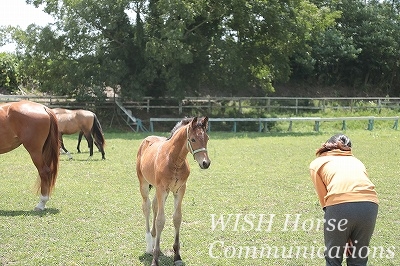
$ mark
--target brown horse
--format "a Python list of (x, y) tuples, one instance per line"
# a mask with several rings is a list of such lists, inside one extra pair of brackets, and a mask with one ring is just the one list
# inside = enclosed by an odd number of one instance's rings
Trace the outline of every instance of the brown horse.
[(54, 113), (48, 108), (41, 104), (28, 101), (19, 101), (21, 102), (6, 103), (0, 104), (0, 154), (6, 153), (16, 148), (22, 144), (29, 153), (33, 162), (37, 169), (40, 177), (37, 181), (38, 191), (40, 190), (40, 200), (34, 210), (43, 210), (55, 185), (58, 170), (59, 156), (59, 148), (58, 127), (57, 120)]
[(51, 110), (53, 110), (56, 115), (58, 121), (61, 146), (62, 150), (67, 153), (70, 158), (72, 158), (68, 151), (65, 147), (63, 141), (62, 135), (65, 134), (69, 135), (79, 132), (77, 149), (80, 154), (80, 144), (83, 134), (87, 140), (90, 152), (90, 156), (93, 156), (93, 141), (97, 147), (102, 155), (102, 159), (105, 160), (105, 154), (104, 149), (105, 141), (103, 132), (99, 121), (97, 117), (93, 112), (86, 110), (72, 110), (59, 108), (55, 108)]
[[(146, 241), (147, 245), (146, 252), (149, 253), (153, 252), (153, 256), (152, 265), (158, 265), (158, 260), (160, 253), (160, 238), (165, 222), (164, 205), (170, 191), (174, 196), (174, 208), (173, 221), (175, 229), (175, 240), (173, 245), (174, 253), (174, 265), (182, 265), (180, 254), (179, 232), (182, 218), (181, 205), (186, 188), (186, 183), (190, 173), (189, 163), (186, 157), (189, 152), (194, 156), (194, 158), (202, 169), (207, 169), (210, 164), (210, 160), (208, 156), (207, 149), (208, 136), (206, 132), (208, 125), (208, 117), (200, 118), (185, 118), (174, 127), (169, 138), (154, 136), (148, 136), (142, 142), (137, 153), (136, 170), (140, 185), (140, 190), (143, 200), (142, 207), (145, 218), (146, 226)], [(152, 186), (156, 189), (155, 196), (153, 200), (153, 226), (150, 234), (150, 211), (151, 205), (149, 197), (149, 191)]]

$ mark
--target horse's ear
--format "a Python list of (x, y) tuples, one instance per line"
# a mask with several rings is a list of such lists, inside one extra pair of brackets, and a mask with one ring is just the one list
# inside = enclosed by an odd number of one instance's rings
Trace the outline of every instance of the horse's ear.
[(208, 127), (208, 121), (209, 119), (206, 115), (203, 119), (202, 124), (203, 126), (207, 131)]
[(192, 119), (191, 126), (192, 128), (196, 127), (197, 123), (197, 119), (199, 118), (195, 117)]

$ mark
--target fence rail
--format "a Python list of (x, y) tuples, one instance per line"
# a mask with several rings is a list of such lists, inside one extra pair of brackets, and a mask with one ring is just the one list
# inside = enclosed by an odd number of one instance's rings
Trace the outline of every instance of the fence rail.
[(53, 107), (76, 108), (86, 108), (90, 107), (105, 108), (114, 108), (116, 100), (122, 102), (125, 108), (133, 110), (144, 110), (148, 112), (155, 110), (175, 110), (179, 114), (186, 114), (192, 111), (205, 112), (211, 113), (214, 111), (221, 113), (225, 113), (229, 110), (235, 110), (240, 113), (245, 113), (246, 109), (265, 111), (270, 112), (276, 110), (292, 110), (296, 115), (303, 111), (318, 111), (342, 109), (347, 110), (370, 109), (374, 108), (379, 110), (387, 108), (400, 110), (400, 98), (394, 97), (317, 97), (313, 98), (299, 97), (186, 97), (181, 100), (174, 98), (166, 98), (158, 99), (150, 97), (144, 97), (136, 101), (129, 101), (115, 97), (109, 97), (102, 101), (96, 102), (92, 101), (80, 102), (73, 98), (61, 96), (42, 96), (0, 95), (0, 102), (18, 101), (23, 99), (35, 101)]
[[(360, 109), (383, 109), (387, 108), (400, 110), (400, 98), (378, 97), (352, 97), (348, 98), (342, 97), (338, 98), (334, 97), (304, 98), (306, 97), (187, 97), (179, 101), (172, 98), (162, 99), (146, 98), (142, 101), (133, 103), (132, 108), (146, 109), (148, 113), (152, 109), (168, 109), (177, 110), (179, 114), (186, 113), (191, 110), (207, 111), (209, 113), (222, 111), (226, 112), (231, 109), (237, 110), (240, 113), (244, 113), (248, 109), (271, 112), (277, 110), (292, 110), (296, 115), (303, 111), (324, 111), (328, 109), (336, 110), (341, 109), (353, 111)], [(129, 105), (129, 102), (124, 103)]]
[(67, 105), (70, 103), (75, 103), (77, 99), (67, 97), (65, 96), (46, 96), (26, 95), (0, 95), (0, 102), (14, 102), (22, 100), (29, 100), (43, 104), (48, 105), (53, 105), (60, 104)]
[[(288, 131), (292, 131), (293, 122), (314, 122), (314, 131), (319, 131), (320, 127), (320, 122), (342, 121), (342, 130), (345, 130), (347, 126), (345, 121), (368, 121), (367, 128), (369, 130), (373, 130), (375, 120), (389, 120), (394, 121), (392, 128), (398, 130), (399, 116), (387, 117), (382, 117), (366, 116), (364, 117), (331, 117), (327, 118), (315, 117), (292, 117), (270, 118), (209, 118), (209, 131), (213, 130), (212, 129), (212, 124), (216, 122), (230, 122), (233, 124), (232, 131), (235, 132), (237, 131), (237, 124), (240, 122), (255, 122), (259, 124), (258, 131), (260, 132), (267, 131), (267, 123), (272, 122), (289, 122)], [(154, 122), (179, 122), (183, 118), (150, 118), (150, 131), (154, 133)]]
[[(265, 109), (269, 111), (274, 108), (281, 109), (294, 109), (296, 114), (301, 110), (324, 110), (328, 108), (337, 109), (346, 109), (355, 110), (359, 108), (379, 108), (377, 109), (389, 108), (400, 110), (400, 98), (378, 97), (373, 97), (365, 98), (361, 97), (343, 98), (325, 97), (315, 98), (293, 97), (187, 97), (179, 101), (173, 98), (157, 99), (146, 97), (138, 101), (127, 101), (114, 97), (110, 97), (101, 102), (80, 102), (73, 98), (62, 96), (40, 96), (0, 95), (0, 102), (7, 102), (25, 100), (35, 101), (51, 107), (61, 107), (73, 109), (82, 108), (90, 109), (93, 108), (116, 108), (116, 101), (121, 101), (124, 107), (129, 111), (133, 111), (140, 109), (149, 111), (153, 109), (176, 109), (180, 115), (187, 109), (206, 109), (211, 113), (213, 109), (235, 108), (240, 112), (247, 108), (258, 109)], [(268, 128), (267, 124), (277, 122), (289, 122), (288, 131), (292, 130), (293, 122), (314, 122), (314, 130), (319, 132), (321, 122), (338, 121), (342, 121), (342, 129), (346, 129), (346, 121), (368, 121), (367, 129), (372, 130), (374, 126), (374, 122), (378, 120), (392, 120), (394, 123), (392, 128), (398, 130), (399, 116), (385, 117), (363, 116), (365, 117), (329, 117), (325, 118), (317, 117), (292, 117), (270, 118), (209, 118), (209, 129), (211, 130), (214, 123), (232, 123), (232, 131), (236, 132), (238, 123), (245, 122), (249, 122), (258, 123), (258, 132), (266, 131)], [(154, 124), (158, 122), (178, 122), (182, 118), (167, 118), (150, 118), (150, 131), (154, 132)]]

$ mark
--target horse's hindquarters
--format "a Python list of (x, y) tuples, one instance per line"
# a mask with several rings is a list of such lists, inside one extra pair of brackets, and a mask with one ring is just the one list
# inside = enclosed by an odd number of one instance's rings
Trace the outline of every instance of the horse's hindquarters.
[(29, 101), (21, 101), (7, 104), (0, 106), (0, 153), (9, 151), (17, 147), (22, 144), (29, 153), (32, 160), (37, 169), (40, 178), (37, 186), (42, 195), (41, 200), (36, 209), (44, 209), (47, 200), (55, 184), (58, 170), (59, 149), (58, 132), (58, 125), (54, 113), (49, 109), (41, 104)]
[(145, 181), (150, 184), (155, 185), (155, 167), (154, 167), (157, 156), (160, 146), (162, 142), (166, 138), (155, 136), (149, 136), (143, 140), (139, 148), (137, 155), (136, 168), (138, 177), (141, 182)]

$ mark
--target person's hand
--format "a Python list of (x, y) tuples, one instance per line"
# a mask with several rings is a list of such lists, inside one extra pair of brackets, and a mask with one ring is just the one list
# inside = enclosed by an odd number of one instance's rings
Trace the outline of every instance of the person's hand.
[(346, 244), (345, 249), (345, 253), (347, 257), (350, 257), (353, 253), (353, 243), (351, 239), (349, 238)]

